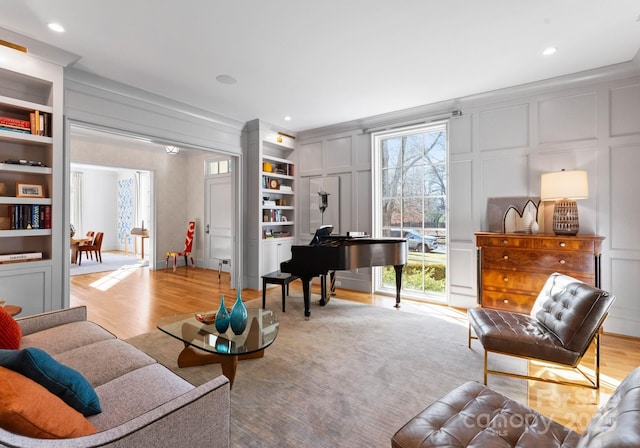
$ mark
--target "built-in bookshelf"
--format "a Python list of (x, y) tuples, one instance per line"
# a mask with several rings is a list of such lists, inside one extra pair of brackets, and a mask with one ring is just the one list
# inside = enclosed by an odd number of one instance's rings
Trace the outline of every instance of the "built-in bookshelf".
[(295, 198), (296, 192), (295, 161), (290, 158), (295, 148), (295, 137), (288, 132), (259, 120), (253, 120), (247, 124), (247, 167), (248, 179), (247, 194), (248, 220), (246, 224), (247, 244), (247, 259), (246, 288), (262, 289), (261, 276), (280, 269), (280, 263), (291, 258), (291, 249), (296, 237), (296, 215)]
[(62, 289), (62, 186), (62, 68), (13, 49), (0, 47), (0, 291), (7, 302), (21, 306), (24, 313), (36, 313), (63, 306)]
[(295, 190), (294, 165), (291, 161), (263, 154), (262, 161), (262, 239), (293, 237), (295, 226)]

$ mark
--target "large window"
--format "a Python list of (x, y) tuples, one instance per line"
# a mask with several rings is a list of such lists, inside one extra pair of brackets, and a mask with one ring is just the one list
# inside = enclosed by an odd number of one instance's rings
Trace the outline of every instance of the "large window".
[[(447, 198), (446, 194), (447, 150), (447, 128), (445, 124), (437, 124), (374, 134), (374, 187), (375, 234), (388, 237), (402, 237), (407, 239), (409, 252), (407, 264), (404, 269), (402, 282), (403, 294), (438, 301), (445, 301), (447, 254), (446, 222)], [(395, 277), (393, 267), (377, 270), (375, 278), (377, 290), (395, 290)]]

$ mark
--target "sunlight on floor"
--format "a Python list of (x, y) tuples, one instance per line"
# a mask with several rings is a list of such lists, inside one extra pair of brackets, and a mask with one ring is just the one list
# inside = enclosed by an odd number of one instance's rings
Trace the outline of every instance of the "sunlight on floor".
[(452, 323), (460, 325), (466, 328), (468, 327), (468, 320), (466, 311), (453, 308), (438, 304), (432, 304), (405, 299), (401, 301), (400, 310), (406, 312), (417, 314), (425, 314)]
[(90, 284), (90, 286), (101, 291), (106, 291), (130, 275), (135, 270), (143, 266), (144, 261), (140, 261), (139, 263), (128, 265), (123, 266), (117, 270), (109, 272), (108, 274), (99, 280)]

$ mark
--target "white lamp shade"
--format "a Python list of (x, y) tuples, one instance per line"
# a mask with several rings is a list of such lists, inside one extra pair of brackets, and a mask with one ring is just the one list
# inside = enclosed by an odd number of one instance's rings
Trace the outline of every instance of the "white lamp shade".
[(541, 174), (541, 200), (548, 201), (563, 199), (571, 199), (575, 200), (582, 199), (587, 199), (589, 195), (588, 190), (588, 179), (586, 171), (581, 170), (564, 171)]

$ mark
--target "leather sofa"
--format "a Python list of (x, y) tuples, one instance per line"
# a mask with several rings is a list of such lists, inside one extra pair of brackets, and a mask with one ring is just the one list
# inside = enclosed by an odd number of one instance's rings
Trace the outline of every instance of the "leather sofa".
[(99, 399), (102, 412), (86, 418), (98, 431), (90, 435), (56, 440), (28, 437), (0, 429), (0, 447), (62, 448), (117, 447), (198, 447), (227, 448), (230, 442), (230, 391), (228, 379), (221, 375), (200, 386), (195, 387), (141, 351), (92, 322), (87, 321), (86, 307), (75, 307), (16, 319), (22, 331), (21, 349), (32, 347), (42, 349), (57, 361), (81, 373), (94, 389)]
[(623, 448), (640, 447), (640, 368), (636, 368), (621, 383), (610, 398), (593, 417), (582, 435), (499, 393), (479, 383), (468, 382), (455, 389), (422, 411), (396, 432), (391, 441), (392, 448), (466, 447), (471, 448), (501, 447), (538, 448), (542, 447), (583, 448), (589, 447), (608, 448)]

